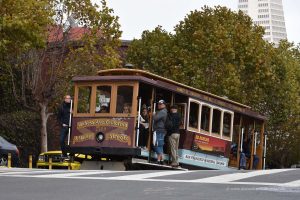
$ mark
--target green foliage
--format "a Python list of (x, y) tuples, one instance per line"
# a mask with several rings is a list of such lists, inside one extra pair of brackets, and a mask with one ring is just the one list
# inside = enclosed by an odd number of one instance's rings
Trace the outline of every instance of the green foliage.
[[(113, 10), (107, 7), (106, 1), (102, 0), (100, 9), (97, 5), (89, 5), (88, 11), (84, 15), (86, 19), (79, 23), (82, 25), (88, 21), (88, 23), (83, 27), (87, 27), (87, 31), (81, 39), (79, 43), (71, 42), (68, 45), (68, 52), (64, 60), (60, 71), (57, 72), (58, 76), (55, 88), (56, 94), (56, 98), (54, 106), (57, 106), (60, 100), (66, 93), (71, 94), (73, 93), (73, 89), (71, 80), (74, 76), (87, 75), (96, 75), (98, 70), (103, 69), (118, 68), (121, 64), (121, 59), (119, 53), (119, 48), (121, 44), (120, 36), (121, 37), (120, 25), (118, 22), (118, 17), (113, 15)], [(69, 1), (75, 4), (80, 3), (80, 1)], [(80, 19), (76, 20), (80, 22)]]
[(161, 75), (203, 90), (249, 105), (254, 109), (268, 117), (267, 130), (269, 135), (268, 156), (268, 162), (270, 166), (275, 167), (287, 166), (300, 160), (299, 154), (300, 112), (300, 72), (299, 47), (295, 47), (286, 41), (282, 42), (278, 48), (262, 40), (264, 32), (263, 28), (253, 24), (250, 18), (241, 12), (235, 13), (224, 7), (217, 7), (213, 8), (205, 7), (200, 11), (194, 10), (175, 26), (174, 34), (169, 33), (159, 27), (152, 31), (144, 31), (141, 38), (132, 42), (127, 54), (127, 59), (137, 67), (148, 70)]
[(9, 52), (12, 53), (13, 51), (20, 52), (30, 49), (34, 47), (43, 47), (45, 44), (45, 31), (46, 26), (52, 23), (51, 15), (52, 13), (49, 9), (47, 0), (25, 0), (21, 1), (7, 0), (1, 0), (0, 3), (0, 52), (5, 54)]
[[(118, 49), (121, 43), (119, 39), (121, 35), (120, 26), (118, 22), (118, 17), (113, 16), (113, 10), (108, 8), (105, 1), (101, 1), (101, 7), (96, 6), (89, 0), (26, 0), (22, 1), (2, 0), (0, 3), (0, 70), (0, 90), (6, 96), (0, 102), (5, 104), (1, 105), (0, 113), (10, 113), (24, 109), (33, 111), (40, 115), (41, 130), (40, 131), (42, 152), (47, 150), (47, 123), (48, 119), (55, 111), (63, 95), (71, 90), (71, 78), (75, 75), (95, 75), (100, 68), (114, 68), (119, 66), (121, 62), (118, 52)], [(81, 27), (85, 34), (74, 38), (70, 37), (72, 29), (77, 26)]]
[(17, 111), (15, 112), (7, 113), (0, 115), (0, 135), (2, 136), (12, 143), (16, 145), (20, 151), (21, 155), (21, 166), (27, 167), (28, 155), (32, 154), (36, 156), (39, 154), (40, 137), (38, 133), (40, 128), (39, 123), (39, 117), (36, 113), (27, 111)]
[(177, 52), (174, 52), (173, 47), (174, 47), (172, 39), (172, 35), (168, 33), (159, 26), (152, 31), (144, 31), (140, 40), (133, 40), (128, 51), (128, 61), (133, 63), (137, 66), (143, 69), (149, 70), (161, 75), (172, 78), (169, 76), (176, 73), (172, 73), (172, 70), (177, 69), (174, 67), (176, 63), (175, 60), (177, 58), (172, 56)]

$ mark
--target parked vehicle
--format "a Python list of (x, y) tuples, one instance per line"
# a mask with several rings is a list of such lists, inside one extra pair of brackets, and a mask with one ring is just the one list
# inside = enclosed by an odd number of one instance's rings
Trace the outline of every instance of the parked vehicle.
[(8, 154), (11, 153), (11, 156), (12, 166), (15, 167), (19, 166), (19, 151), (16, 145), (13, 144), (4, 139), (1, 135), (0, 138), (0, 166), (7, 166), (8, 164)]
[[(84, 159), (85, 157), (85, 155), (79, 154), (81, 155), (76, 154), (74, 157), (74, 158), (75, 159), (70, 161), (69, 158), (70, 157), (65, 157), (62, 155), (62, 151), (49, 151), (40, 154), (37, 163), (37, 168), (49, 168), (49, 158), (52, 158), (52, 168), (57, 169), (68, 169), (69, 161), (72, 162), (71, 163), (71, 169), (74, 170), (79, 170), (81, 165), (80, 160)], [(92, 157), (88, 156), (86, 157), (89, 159)]]

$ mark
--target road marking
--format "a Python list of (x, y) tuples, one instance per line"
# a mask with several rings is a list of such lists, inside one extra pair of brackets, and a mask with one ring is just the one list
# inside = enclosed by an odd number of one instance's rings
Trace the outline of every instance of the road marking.
[(203, 182), (208, 183), (226, 183), (235, 181), (248, 178), (255, 177), (255, 176), (268, 175), (283, 172), (292, 170), (290, 169), (275, 169), (273, 170), (264, 170), (254, 171), (242, 173), (238, 173), (228, 174), (216, 176), (205, 178), (193, 180), (195, 182), (199, 182), (199, 183)]
[(189, 173), (189, 171), (164, 171), (162, 172), (158, 172), (148, 173), (129, 175), (113, 177), (108, 178), (110, 179), (125, 180), (137, 180), (151, 178), (158, 177), (162, 176), (175, 175), (186, 173)]
[[(148, 173), (145, 171), (129, 171), (136, 174), (131, 174), (127, 171), (90, 170), (71, 171), (63, 170), (46, 170), (8, 171), (8, 170), (4, 173), (0, 173), (0, 177), (3, 176), (17, 177), (40, 178), (55, 178), (72, 179), (95, 180), (128, 181), (126, 180), (136, 181), (159, 182), (182, 183), (190, 183), (197, 184), (201, 183), (216, 184), (241, 185), (273, 186), (278, 187), (294, 188), (300, 187), (300, 180), (296, 180), (291, 182), (285, 183), (279, 183), (257, 182), (240, 182), (236, 181), (239, 180), (257, 176), (274, 174), (282, 172), (294, 170), (295, 169), (273, 169), (275, 170), (255, 171), (244, 171), (244, 173), (234, 173), (222, 175), (199, 179), (182, 180), (170, 179), (164, 179), (160, 178), (154, 179), (155, 177), (159, 177), (175, 175), (183, 174), (192, 172), (195, 173), (195, 171), (164, 171), (152, 172)], [(92, 176), (88, 177), (88, 175), (101, 174), (112, 174), (115, 173), (121, 173), (121, 176), (117, 176), (113, 177), (110, 176), (106, 177), (94, 177)], [(46, 173), (41, 175), (40, 173)]]
[(79, 176), (90, 175), (103, 174), (112, 173), (116, 173), (125, 172), (123, 171), (104, 171), (103, 169), (103, 171), (81, 172), (64, 173), (62, 174), (53, 174), (41, 175), (37, 175), (33, 177), (46, 178), (58, 178), (63, 177), (61, 178), (70, 177)]
[(19, 175), (24, 174), (31, 174), (35, 175), (33, 174), (46, 173), (63, 173), (62, 171), (56, 170), (55, 171), (53, 170), (54, 171), (48, 170), (30, 170), (32, 171), (26, 170), (27, 171), (23, 170), (25, 171), (11, 171), (0, 173), (0, 175), (16, 175), (21, 174)]
[(297, 181), (288, 182), (281, 185), (284, 187), (300, 187), (300, 180), (295, 180)]

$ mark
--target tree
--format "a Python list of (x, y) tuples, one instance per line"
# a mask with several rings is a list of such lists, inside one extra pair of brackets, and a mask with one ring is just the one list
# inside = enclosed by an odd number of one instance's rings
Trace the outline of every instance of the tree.
[(268, 147), (269, 163), (270, 167), (287, 167), (300, 161), (300, 138), (299, 136), (300, 130), (300, 71), (299, 48), (295, 48), (292, 44), (285, 41), (280, 43), (278, 48), (274, 49), (273, 64), (272, 68), (273, 68), (274, 79), (270, 82), (265, 91), (266, 94), (264, 99), (265, 103), (264, 111), (268, 116), (268, 127), (269, 143)]
[(128, 62), (136, 64), (134, 66), (144, 69), (149, 70), (162, 75), (166, 77), (169, 77), (177, 73), (171, 73), (173, 68), (176, 64), (176, 57), (171, 56), (175, 54), (174, 45), (172, 39), (172, 35), (164, 30), (163, 30), (161, 26), (157, 26), (153, 31), (144, 31), (142, 34), (141, 39), (137, 40), (137, 39), (133, 40), (130, 45), (128, 50), (127, 55)]
[[(241, 12), (237, 13), (232, 12), (224, 7), (218, 7), (214, 8), (204, 7), (202, 11), (194, 11), (187, 15), (184, 20), (179, 22), (175, 27), (175, 34), (164, 32), (160, 26), (151, 32), (147, 31), (143, 33), (141, 40), (137, 40), (133, 41), (128, 51), (128, 61), (159, 74), (165, 74), (169, 77), (195, 87), (223, 96), (242, 101), (249, 99), (246, 92), (239, 93), (244, 89), (241, 80), (243, 74), (245, 80), (249, 74), (247, 71), (253, 70), (251, 75), (260, 71), (255, 71), (257, 65), (261, 65), (261, 61), (264, 57), (267, 44), (262, 40), (263, 31), (262, 27), (254, 26), (250, 18)], [(267, 69), (267, 63), (262, 67)]]
[[(45, 3), (40, 7), (29, 8), (36, 21), (40, 21), (39, 10), (47, 10), (47, 20), (38, 27), (36, 35), (45, 36), (38, 40), (33, 40), (38, 44), (45, 44), (43, 45), (32, 45), (22, 51), (10, 51), (16, 53), (8, 53), (6, 57), (9, 62), (9, 71), (15, 99), (19, 101), (24, 107), (39, 113), (41, 120), (41, 152), (47, 151), (47, 124), (48, 118), (53, 114), (56, 97), (65, 90), (57, 86), (61, 83), (60, 78), (66, 78), (65, 76), (69, 74), (69, 68), (66, 67), (67, 60), (76, 54), (83, 53), (81, 58), (85, 58), (88, 63), (93, 65), (86, 65), (84, 66), (94, 68), (91, 71), (96, 71), (96, 68), (105, 65), (108, 67), (117, 67), (120, 63), (117, 50), (120, 43), (119, 38), (121, 34), (119, 30), (118, 18), (112, 16), (113, 10), (108, 8), (105, 1), (101, 1), (102, 5), (102, 10), (98, 6), (92, 4), (90, 0), (82, 0), (78, 1), (72, 0), (53, 0), (49, 1), (37, 1)], [(81, 69), (83, 65), (78, 64), (83, 60), (76, 59), (77, 65), (73, 66)], [(112, 55), (111, 61), (107, 58)], [(82, 70), (80, 71), (89, 71), (88, 69)], [(50, 19), (55, 19), (52, 23)], [(97, 55), (101, 51), (101, 56)], [(97, 50), (94, 45), (99, 47)], [(25, 4), (31, 2), (24, 2)], [(29, 12), (25, 10), (24, 13)]]

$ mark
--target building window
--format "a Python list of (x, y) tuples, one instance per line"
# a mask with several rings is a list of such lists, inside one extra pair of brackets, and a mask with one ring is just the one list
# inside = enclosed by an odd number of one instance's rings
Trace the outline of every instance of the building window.
[(92, 87), (90, 86), (79, 86), (78, 91), (78, 98), (77, 113), (90, 113), (90, 102)]
[(108, 113), (110, 112), (111, 96), (111, 86), (97, 86), (96, 95), (96, 105), (95, 112), (98, 113)]
[(133, 92), (133, 86), (118, 86), (117, 93), (117, 105), (116, 112), (119, 113), (124, 113), (129, 114), (132, 112), (132, 108)]
[(268, 3), (259, 3), (258, 6), (261, 7), (268, 7)]
[(194, 102), (190, 102), (189, 113), (189, 127), (194, 129), (198, 129), (199, 117), (199, 112), (200, 106), (199, 104)]
[(211, 108), (205, 105), (202, 106), (201, 117), (201, 129), (208, 132), (211, 130), (209, 130), (210, 126), (210, 116)]

